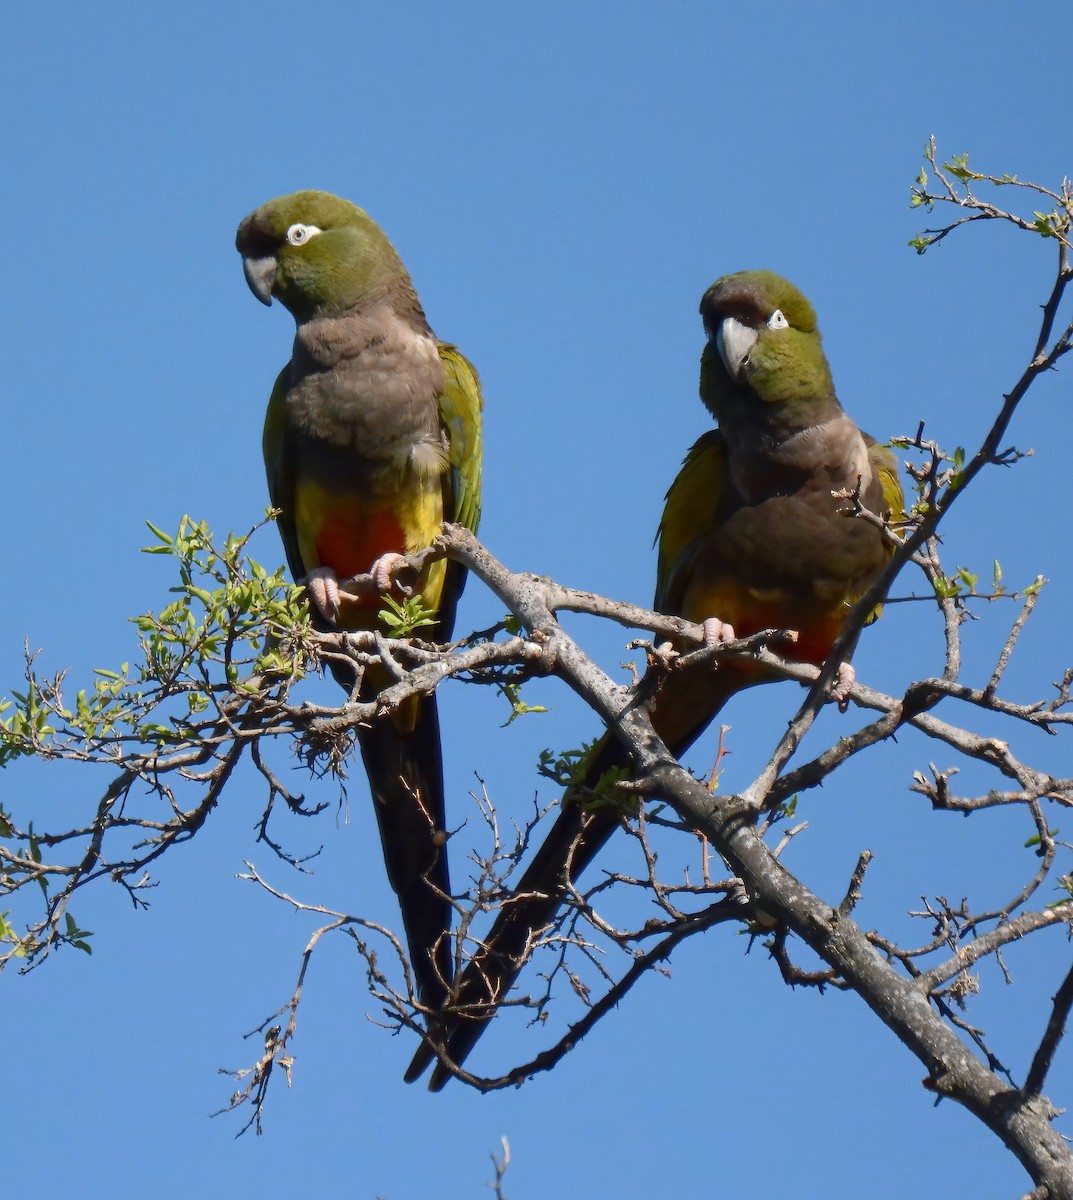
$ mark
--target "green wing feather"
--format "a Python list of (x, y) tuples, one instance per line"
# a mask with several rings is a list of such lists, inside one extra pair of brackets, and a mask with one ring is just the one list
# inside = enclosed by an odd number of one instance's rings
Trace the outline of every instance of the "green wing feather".
[(465, 526), (473, 532), (477, 531), (481, 513), (482, 431), (483, 402), (477, 372), (467, 358), (453, 345), (440, 342), (439, 353), (447, 375), (444, 390), (439, 399), (441, 419), (449, 438), (449, 455), (451, 470), (451, 502), (445, 509), (445, 518)]
[[(904, 521), (906, 516), (904, 508), (904, 494), (899, 477), (897, 460), (891, 451), (868, 434), (862, 432), (872, 467), (879, 479), (886, 512), (878, 514), (893, 522)], [(880, 603), (869, 615), (866, 624), (871, 624), (881, 616), (883, 607)], [(886, 546), (889, 557), (894, 554), (895, 546), (887, 541)]]
[(288, 365), (280, 373), (275, 382), (270, 396), (263, 429), (262, 444), (270, 500), (273, 507), (281, 511), (277, 521), (292, 578), (299, 580), (307, 570), (300, 557), (294, 516), (295, 484), (293, 455), (287, 452), (284, 401), (287, 390)]
[(869, 435), (863, 434), (873, 468), (879, 477), (887, 513), (883, 514), (892, 522), (905, 521), (904, 495), (899, 476), (897, 460), (892, 452)]
[[(439, 354), (445, 369), (445, 385), (439, 400), (441, 422), (448, 436), (450, 464), (444, 498), (444, 520), (461, 524), (476, 533), (481, 515), (482, 448), (482, 419), (483, 403), (477, 371), (467, 358), (452, 344), (439, 343)], [(453, 627), (456, 606), (465, 584), (466, 572), (458, 563), (448, 562), (437, 622), (433, 635), (439, 641), (449, 641)]]
[(723, 494), (726, 469), (726, 452), (723, 437), (717, 429), (707, 432), (691, 447), (680, 470), (666, 496), (666, 502), (656, 538), (659, 546), (654, 606), (658, 612), (675, 613), (680, 611), (682, 589), (689, 560), (686, 552), (691, 542), (715, 525)]

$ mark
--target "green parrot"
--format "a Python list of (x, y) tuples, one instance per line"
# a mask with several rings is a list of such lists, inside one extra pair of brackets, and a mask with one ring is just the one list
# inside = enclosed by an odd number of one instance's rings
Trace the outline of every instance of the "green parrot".
[[(270, 498), (280, 513), (278, 522), (291, 572), (309, 590), (315, 622), (323, 630), (375, 630), (400, 557), (431, 545), (446, 520), (477, 529), (480, 514), (482, 399), (476, 370), (460, 352), (433, 335), (408, 273), (384, 232), (361, 208), (330, 193), (307, 190), (270, 200), (241, 221), (236, 240), (250, 289), (267, 306), (275, 297), (293, 314), (297, 326), (291, 358), (277, 378), (269, 402), (262, 440)], [(357, 732), (373, 798), (389, 880), (398, 897), (419, 997), (425, 1005), (438, 1006), (447, 994), (452, 972), (448, 932), (451, 924), (440, 735), (435, 696), (411, 700)], [(440, 559), (424, 569), (413, 588), (436, 619), (428, 640), (449, 641), (465, 570)], [(367, 701), (393, 681), (386, 668), (365, 670), (358, 697)], [(371, 595), (342, 594), (337, 581), (368, 572), (375, 578)], [(353, 668), (337, 664), (335, 676), (349, 691), (356, 683)]]
[[(770, 271), (747, 271), (721, 277), (705, 292), (700, 307), (707, 338), (701, 361), (700, 395), (719, 425), (696, 441), (668, 493), (660, 529), (654, 609), (704, 625), (707, 642), (718, 643), (773, 628), (797, 629), (800, 639), (784, 652), (816, 666), (824, 663), (854, 603), (863, 597), (894, 551), (877, 527), (845, 515), (846, 503), (831, 493), (857, 489), (868, 510), (900, 519), (904, 501), (893, 455), (859, 430), (837, 400), (812, 305), (794, 285)], [(566, 875), (575, 880), (601, 849), (620, 822), (612, 805), (586, 809), (583, 802), (607, 770), (629, 764), (628, 755), (609, 733), (594, 748), (582, 782), (564, 796), (559, 815), (516, 889), (516, 899), (501, 909), (491, 931), (458, 983), (451, 1011), (431, 1023), (430, 1034), (461, 1065), (514, 982), (532, 933), (547, 926), (560, 906)], [(654, 727), (673, 754), (683, 755), (733, 694), (770, 677), (754, 662), (735, 661), (679, 672), (665, 681), (650, 711)], [(435, 1057), (426, 1041), (416, 1054), (405, 1078), (415, 1081)], [(429, 1088), (438, 1091), (452, 1076), (437, 1063)], [(844, 663), (834, 694), (843, 698), (853, 677)], [(479, 1015), (460, 1015), (459, 1005), (479, 1009)]]

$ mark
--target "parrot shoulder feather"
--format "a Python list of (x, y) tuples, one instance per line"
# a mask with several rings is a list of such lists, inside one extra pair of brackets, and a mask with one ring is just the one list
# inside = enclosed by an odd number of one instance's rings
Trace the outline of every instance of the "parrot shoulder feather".
[(706, 432), (690, 449), (679, 472), (667, 493), (665, 507), (656, 538), (659, 547), (654, 608), (662, 612), (678, 612), (682, 582), (677, 570), (687, 559), (686, 550), (699, 531), (707, 530), (715, 524), (723, 496), (727, 471), (726, 448), (722, 434), (717, 429)]

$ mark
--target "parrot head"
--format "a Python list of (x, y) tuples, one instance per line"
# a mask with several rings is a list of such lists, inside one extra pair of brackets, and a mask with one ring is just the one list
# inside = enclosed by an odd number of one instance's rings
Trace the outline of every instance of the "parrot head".
[(409, 277), (385, 233), (360, 207), (327, 192), (304, 190), (270, 200), (241, 220), (235, 242), (243, 261), (245, 277), (253, 294), (268, 306), (275, 297), (293, 314), (299, 323), (317, 317), (338, 315), (387, 293), (401, 282), (409, 289)]
[(771, 271), (744, 271), (720, 277), (704, 294), (699, 306), (708, 340), (701, 362), (701, 396), (717, 420), (728, 398), (744, 391), (769, 405), (790, 406), (833, 397), (833, 385), (812, 305), (793, 284)]

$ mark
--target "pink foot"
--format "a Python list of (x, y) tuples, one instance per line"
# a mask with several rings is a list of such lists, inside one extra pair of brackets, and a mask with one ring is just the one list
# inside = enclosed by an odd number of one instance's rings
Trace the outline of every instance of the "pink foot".
[(340, 595), (337, 578), (333, 570), (324, 567), (314, 569), (305, 575), (303, 582), (309, 596), (322, 617), (329, 623), (334, 623), (339, 614)]
[(723, 622), (715, 617), (709, 617), (702, 624), (705, 648), (714, 648), (736, 640), (736, 635), (732, 626), (728, 623)]
[(848, 706), (849, 695), (856, 679), (855, 671), (851, 664), (843, 662), (839, 666), (836, 678), (832, 686), (831, 695), (843, 712)]
[(369, 569), (373, 584), (379, 592), (385, 593), (391, 590), (393, 583), (393, 574), (399, 563), (403, 562), (405, 556), (394, 552), (388, 552), (376, 560)]

